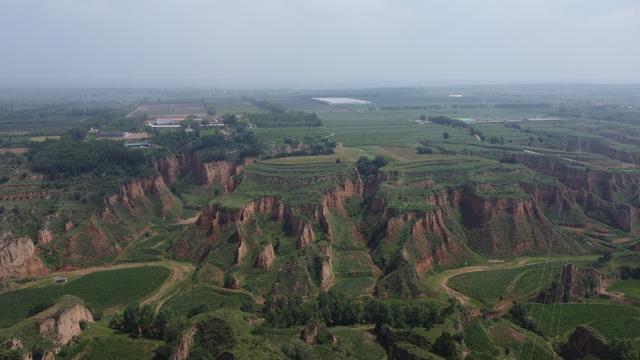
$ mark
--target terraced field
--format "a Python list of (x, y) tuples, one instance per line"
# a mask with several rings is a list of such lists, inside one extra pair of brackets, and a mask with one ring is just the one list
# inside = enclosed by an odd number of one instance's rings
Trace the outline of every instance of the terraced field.
[(351, 219), (345, 217), (334, 213), (331, 216), (329, 221), (333, 238), (334, 270), (336, 278), (336, 282), (334, 289), (353, 297), (371, 294), (381, 270), (375, 266), (362, 237), (357, 232)]
[(353, 168), (347, 164), (327, 161), (308, 162), (305, 158), (304, 161), (289, 162), (285, 163), (279, 162), (258, 162), (247, 167), (243, 179), (237, 191), (230, 195), (223, 197), (218, 200), (221, 204), (231, 207), (240, 206), (252, 200), (270, 196), (279, 197), (291, 204), (319, 203), (323, 193), (342, 184), (344, 180), (354, 176)]
[(427, 195), (434, 194), (444, 190), (468, 187), (474, 189), (477, 195), (487, 198), (521, 198), (527, 196), (519, 184), (523, 182), (535, 184), (554, 183), (551, 179), (538, 175), (531, 170), (520, 165), (508, 164), (476, 157), (433, 155), (420, 161), (397, 163), (386, 166), (383, 170), (389, 175), (389, 179), (381, 185), (381, 190), (390, 203), (390, 207), (400, 210), (431, 210), (424, 200)]

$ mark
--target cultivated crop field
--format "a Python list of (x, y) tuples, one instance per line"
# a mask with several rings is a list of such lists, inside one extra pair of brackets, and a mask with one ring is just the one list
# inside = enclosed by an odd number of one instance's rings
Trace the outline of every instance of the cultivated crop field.
[(627, 279), (623, 280), (619, 280), (613, 283), (607, 290), (623, 293), (627, 297), (636, 301), (640, 301), (640, 279)]
[(165, 281), (169, 275), (169, 270), (163, 267), (152, 266), (121, 269), (98, 272), (86, 275), (62, 285), (53, 285), (47, 284), (40, 287), (29, 288), (0, 294), (0, 327), (8, 327), (26, 318), (31, 310), (37, 305), (53, 302), (60, 297), (67, 294), (78, 296), (95, 309), (101, 311), (113, 306), (127, 304), (133, 301), (137, 301), (148, 295)]
[(186, 289), (171, 297), (163, 306), (164, 309), (180, 316), (187, 316), (190, 312), (199, 307), (203, 307), (201, 311), (220, 308), (248, 309), (252, 308), (254, 301), (252, 297), (245, 293), (235, 293), (225, 289), (209, 287), (195, 287), (190, 289)]
[(562, 267), (562, 262), (555, 262), (547, 264), (539, 264), (509, 269), (485, 271), (472, 272), (456, 276), (450, 279), (448, 283), (451, 287), (473, 298), (487, 304), (493, 304), (502, 298), (522, 299), (528, 296), (534, 295), (538, 291), (549, 285), (552, 280), (558, 275)]
[(582, 324), (590, 325), (608, 339), (632, 339), (640, 337), (640, 310), (635, 307), (594, 301), (595, 302), (559, 304), (543, 304), (533, 303), (525, 305), (529, 312), (538, 323), (543, 335), (550, 337), (564, 336), (576, 326)]

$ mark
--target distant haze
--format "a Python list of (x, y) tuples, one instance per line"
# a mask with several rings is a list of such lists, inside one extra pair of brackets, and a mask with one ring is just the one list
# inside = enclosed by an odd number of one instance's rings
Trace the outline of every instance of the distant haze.
[(635, 0), (227, 0), (3, 0), (0, 9), (0, 87), (60, 87), (71, 86), (104, 87), (204, 86), (219, 87), (292, 87), (426, 85), (473, 83), (562, 82), (638, 83), (640, 79), (640, 2)]

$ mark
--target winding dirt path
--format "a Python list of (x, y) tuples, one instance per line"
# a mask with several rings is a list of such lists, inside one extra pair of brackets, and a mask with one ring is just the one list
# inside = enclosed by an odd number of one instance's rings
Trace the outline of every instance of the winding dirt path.
[(455, 299), (464, 304), (468, 304), (471, 299), (466, 295), (452, 288), (448, 285), (448, 281), (452, 278), (459, 275), (468, 273), (491, 270), (495, 268), (489, 265), (480, 265), (478, 266), (470, 266), (452, 270), (446, 271), (444, 272), (438, 281), (438, 285), (441, 291), (445, 293), (449, 296)]
[(183, 263), (171, 261), (167, 267), (170, 269), (171, 273), (165, 282), (150, 295), (142, 301), (142, 304), (156, 304), (156, 311), (159, 311), (162, 306), (168, 298), (170, 293), (181, 283), (189, 277), (195, 271), (195, 266), (189, 263)]

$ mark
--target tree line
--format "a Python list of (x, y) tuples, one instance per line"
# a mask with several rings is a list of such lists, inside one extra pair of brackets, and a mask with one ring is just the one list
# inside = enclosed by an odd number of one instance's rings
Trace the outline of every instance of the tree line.
[(300, 296), (274, 296), (267, 298), (263, 312), (268, 325), (277, 328), (285, 328), (297, 325), (304, 325), (313, 320), (321, 320), (328, 326), (344, 326), (365, 323), (375, 324), (378, 328), (385, 323), (396, 328), (415, 327), (430, 328), (454, 311), (452, 305), (442, 309), (432, 302), (422, 301), (414, 301), (408, 302), (397, 300), (385, 300), (370, 298), (363, 301), (358, 299), (352, 298), (333, 290), (328, 292), (322, 292), (314, 299), (304, 302)]

